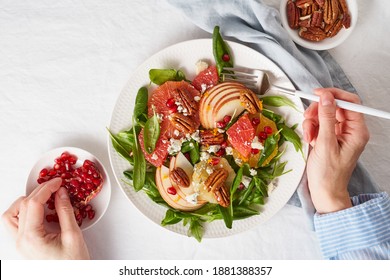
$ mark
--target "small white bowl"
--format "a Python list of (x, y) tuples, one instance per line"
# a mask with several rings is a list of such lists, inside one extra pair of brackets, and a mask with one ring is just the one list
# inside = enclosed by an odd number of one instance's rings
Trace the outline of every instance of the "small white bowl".
[[(37, 181), (40, 171), (44, 168), (52, 168), (55, 163), (54, 160), (60, 156), (64, 152), (77, 156), (77, 160), (75, 167), (81, 166), (86, 159), (90, 160), (95, 163), (102, 174), (103, 178), (103, 186), (101, 190), (94, 199), (92, 199), (90, 203), (95, 211), (95, 217), (91, 220), (87, 218), (83, 219), (81, 230), (85, 230), (90, 228), (98, 222), (107, 210), (111, 194), (111, 186), (107, 171), (99, 160), (92, 154), (82, 149), (73, 147), (61, 147), (49, 151), (42, 155), (42, 156), (35, 164), (30, 172), (26, 185), (26, 195), (29, 195), (38, 185)], [(59, 232), (59, 224), (55, 222), (48, 223), (44, 218), (45, 228), (50, 232)], [(45, 215), (54, 212), (46, 207), (45, 208)]]
[(326, 50), (334, 48), (339, 45), (347, 39), (354, 29), (356, 25), (358, 16), (358, 8), (356, 0), (346, 0), (350, 14), (351, 18), (351, 25), (348, 29), (342, 28), (337, 35), (331, 38), (327, 38), (319, 42), (313, 42), (306, 40), (302, 38), (298, 35), (298, 30), (294, 30), (289, 27), (287, 19), (286, 7), (288, 0), (281, 0), (280, 5), (280, 12), (282, 24), (294, 42), (306, 48), (316, 50)]

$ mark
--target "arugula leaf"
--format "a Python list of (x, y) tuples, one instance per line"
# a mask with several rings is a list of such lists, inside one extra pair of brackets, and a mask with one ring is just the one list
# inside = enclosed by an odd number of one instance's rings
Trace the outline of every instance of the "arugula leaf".
[(299, 150), (304, 158), (302, 147), (302, 143), (300, 138), (296, 132), (291, 128), (284, 124), (279, 124), (277, 125), (278, 129), (281, 129), (281, 134), (285, 139), (293, 144), (295, 149), (298, 153)]
[(202, 242), (201, 241), (203, 235), (203, 232), (204, 230), (202, 225), (200, 224), (199, 219), (193, 218), (190, 221), (190, 225), (188, 234), (189, 236), (193, 236), (198, 242)]
[(264, 162), (273, 152), (277, 146), (278, 142), (278, 136), (279, 132), (267, 137), (267, 138), (264, 143), (264, 147), (260, 156), (259, 159), (257, 166), (260, 167), (261, 167)]
[(265, 96), (260, 98), (263, 102), (263, 105), (266, 105), (275, 107), (288, 106), (293, 108), (297, 111), (299, 111), (295, 105), (295, 103), (291, 101), (291, 100), (284, 96)]
[(282, 119), (283, 121), (283, 117), (268, 109), (263, 108), (262, 113), (263, 115), (269, 119), (270, 119), (276, 123), (276, 124), (280, 122)]
[(244, 219), (254, 215), (258, 215), (259, 213), (259, 211), (248, 207), (240, 206), (236, 206), (235, 209), (233, 219), (236, 220)]
[(159, 138), (160, 134), (160, 126), (156, 113), (154, 113), (154, 115), (150, 118), (149, 118), (145, 124), (143, 132), (144, 142), (144, 147), (146, 151), (150, 154), (155, 150), (156, 144)]
[(233, 216), (229, 209), (230, 208), (223, 207), (220, 205), (218, 205), (218, 209), (223, 218), (225, 225), (227, 228), (231, 229), (232, 227), (233, 220)]
[(170, 69), (151, 69), (149, 72), (149, 77), (152, 83), (159, 85), (163, 84), (167, 81), (177, 81), (186, 80), (186, 78), (184, 72), (180, 70)]

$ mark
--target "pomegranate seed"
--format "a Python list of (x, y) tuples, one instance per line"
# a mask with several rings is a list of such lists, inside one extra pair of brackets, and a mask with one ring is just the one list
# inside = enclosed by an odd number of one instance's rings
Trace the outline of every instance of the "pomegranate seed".
[(54, 169), (57, 170), (59, 170), (61, 166), (60, 165), (59, 163), (58, 163), (54, 165)]
[(67, 152), (63, 152), (60, 157), (61, 159), (66, 160), (69, 158), (69, 154)]
[(231, 120), (232, 117), (229, 115), (225, 115), (223, 119), (223, 121), (226, 123), (224, 124), (228, 124)]
[(221, 148), (224, 148), (225, 149), (228, 145), (227, 141), (223, 141), (221, 144)]
[(229, 62), (230, 60), (230, 56), (226, 53), (222, 55), (222, 60), (226, 62)]
[(101, 180), (97, 178), (95, 179), (92, 180), (92, 181), (95, 186), (99, 186), (101, 184)]
[(218, 164), (219, 164), (220, 160), (220, 158), (215, 158), (217, 157), (210, 159), (210, 164), (214, 166)]
[(176, 102), (175, 104), (175, 99), (173, 98), (169, 98), (166, 103), (166, 106), (170, 109), (175, 108), (173, 107), (177, 107)]
[(77, 158), (73, 156), (70, 156), (69, 158), (69, 162), (72, 166), (73, 165), (77, 162)]
[(272, 129), (270, 126), (265, 126), (264, 128), (264, 132), (268, 134), (272, 134), (273, 130)]
[(258, 149), (252, 148), (251, 150), (251, 154), (254, 154), (255, 155), (259, 153), (261, 151)]
[(46, 183), (46, 179), (42, 178), (38, 178), (40, 179), (37, 179), (37, 183), (40, 184), (44, 183), (45, 181)]
[(95, 164), (93, 162), (87, 159), (87, 160), (84, 161), (83, 166), (84, 167), (86, 168), (90, 166), (93, 166)]
[(241, 182), (238, 188), (239, 191), (240, 189), (240, 191), (244, 189), (245, 189), (245, 185), (242, 183)]
[(43, 177), (47, 176), (48, 172), (49, 171), (45, 168), (44, 168), (40, 171), (39, 176), (39, 177)]
[(85, 208), (85, 212), (86, 210), (87, 212), (91, 210), (92, 210), (92, 206), (89, 204), (87, 204)]
[(216, 156), (221, 157), (225, 154), (225, 149), (221, 147), (215, 154)]
[(48, 173), (48, 176), (52, 177), (52, 176), (56, 175), (57, 172), (55, 170), (51, 169)]
[(87, 217), (87, 213), (84, 209), (80, 209), (80, 213), (83, 219), (85, 219)]
[(86, 213), (88, 213), (88, 217), (91, 221), (95, 216), (95, 211), (93, 210), (91, 210)]
[(48, 209), (53, 210), (55, 209), (55, 205), (54, 202), (51, 202), (47, 204)]
[(226, 125), (227, 124), (223, 121), (220, 121), (216, 122), (216, 124), (217, 128), (221, 128), (221, 129), (225, 127)]
[(251, 121), (254, 126), (256, 126), (260, 123), (260, 119), (255, 117), (251, 119), (253, 120)]
[(176, 189), (174, 189), (176, 188), (172, 186), (168, 188), (167, 191), (168, 193), (172, 195), (176, 195), (177, 193)]
[(54, 221), (53, 217), (54, 219), (53, 214), (49, 214), (47, 215), (46, 216), (46, 221), (49, 222), (49, 223)]
[(266, 132), (262, 131), (259, 133), (259, 137), (261, 140), (265, 140), (268, 136)]

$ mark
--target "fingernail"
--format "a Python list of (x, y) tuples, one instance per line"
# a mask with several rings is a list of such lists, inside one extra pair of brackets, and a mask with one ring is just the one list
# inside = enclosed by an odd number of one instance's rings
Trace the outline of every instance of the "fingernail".
[(320, 96), (322, 106), (329, 106), (333, 104), (334, 100), (331, 95), (332, 94), (326, 93), (325, 93), (321, 95), (321, 98)]
[(69, 198), (68, 195), (67, 191), (64, 187), (60, 187), (60, 189), (58, 191), (58, 195), (60, 199), (64, 200)]

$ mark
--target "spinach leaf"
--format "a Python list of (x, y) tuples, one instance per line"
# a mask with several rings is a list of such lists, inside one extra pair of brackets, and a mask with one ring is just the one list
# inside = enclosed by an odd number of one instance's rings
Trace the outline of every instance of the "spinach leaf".
[(156, 113), (154, 113), (154, 115), (150, 118), (149, 118), (145, 124), (143, 132), (144, 142), (144, 147), (148, 154), (152, 153), (155, 150), (156, 144), (159, 138), (160, 134), (160, 126)]
[(134, 126), (136, 123), (141, 124), (143, 125), (146, 121), (147, 117), (147, 113), (148, 107), (147, 109), (148, 97), (148, 91), (146, 87), (141, 87), (138, 91), (135, 102), (133, 113), (133, 120), (136, 120), (136, 122), (132, 122)]
[(184, 72), (180, 70), (170, 69), (151, 69), (149, 72), (149, 77), (152, 83), (159, 85), (163, 84), (167, 81), (177, 81), (186, 80), (186, 78)]
[(112, 143), (113, 146), (116, 151), (120, 155), (125, 159), (131, 163), (133, 162), (133, 158), (130, 155), (133, 149), (134, 138), (133, 138), (129, 132), (124, 132), (120, 134), (117, 135), (113, 134), (107, 127), (107, 130), (109, 133)]
[(291, 101), (291, 100), (284, 96), (263, 96), (265, 97), (261, 97), (261, 99), (263, 103), (263, 105), (273, 106), (274, 107), (289, 106), (293, 108), (298, 111), (299, 111), (295, 105), (295, 103)]
[(168, 209), (164, 218), (161, 222), (162, 227), (163, 226), (175, 224), (181, 221), (182, 219), (182, 218), (177, 216), (175, 211)]
[[(138, 140), (138, 134), (137, 130), (139, 130), (139, 127), (134, 125), (133, 128), (133, 132), (135, 136), (134, 143), (133, 156), (134, 160), (133, 179), (133, 186), (136, 192), (142, 189), (144, 185), (145, 181), (146, 171), (146, 161), (145, 159)], [(134, 119), (133, 122), (134, 124)]]
[(219, 30), (220, 30), (219, 26), (215, 26), (213, 32), (213, 53), (217, 68), (219, 76), (223, 70), (224, 67), (233, 67), (233, 58), (228, 45), (223, 39), (221, 35)]

